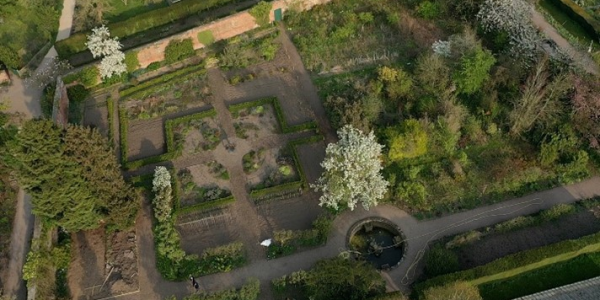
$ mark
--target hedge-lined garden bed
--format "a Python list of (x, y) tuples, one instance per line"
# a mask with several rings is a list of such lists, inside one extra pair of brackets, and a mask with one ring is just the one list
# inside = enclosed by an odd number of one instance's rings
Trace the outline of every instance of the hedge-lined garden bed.
[(600, 251), (600, 233), (596, 233), (579, 239), (569, 240), (534, 249), (529, 250), (510, 255), (479, 267), (463, 271), (440, 276), (415, 285), (414, 290), (420, 297), (426, 289), (433, 287), (446, 285), (456, 281), (467, 281), (474, 285), (480, 285), (513, 277), (523, 273), (528, 272), (554, 264), (572, 259), (583, 254), (598, 252)]
[(274, 234), (273, 242), (267, 249), (267, 259), (273, 259), (293, 254), (303, 248), (309, 248), (323, 245), (327, 242), (327, 238), (333, 222), (334, 216), (325, 214), (318, 217), (312, 224), (312, 228), (305, 230), (283, 230), (275, 231)]
[(216, 111), (212, 108), (206, 111), (201, 112), (173, 119), (166, 120), (164, 125), (165, 131), (166, 147), (167, 151), (162, 154), (128, 162), (128, 145), (127, 141), (128, 121), (126, 112), (123, 108), (119, 108), (119, 113), (121, 133), (120, 139), (121, 143), (121, 159), (123, 167), (129, 170), (133, 170), (146, 165), (162, 162), (174, 159), (181, 155), (182, 147), (176, 143), (173, 131), (175, 125), (187, 122), (191, 120), (200, 119), (208, 117), (212, 117), (216, 115)]

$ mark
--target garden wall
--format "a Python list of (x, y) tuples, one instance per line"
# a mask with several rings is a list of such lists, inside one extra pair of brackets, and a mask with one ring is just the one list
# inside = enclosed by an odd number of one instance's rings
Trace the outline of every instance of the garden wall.
[[(202, 26), (197, 27), (184, 32), (135, 49), (138, 53), (138, 58), (141, 68), (147, 67), (150, 63), (164, 60), (164, 51), (169, 42), (173, 39), (183, 39), (192, 38), (194, 49), (199, 49), (205, 46), (198, 41), (198, 32), (211, 31), (215, 41), (231, 38), (258, 27), (258, 25), (248, 11), (243, 11)], [(288, 8), (293, 7), (302, 10), (307, 10), (316, 5), (326, 3), (332, 0), (279, 0), (271, 2), (272, 6), (269, 18), (272, 22), (274, 19), (274, 11), (281, 8), (284, 13)]]

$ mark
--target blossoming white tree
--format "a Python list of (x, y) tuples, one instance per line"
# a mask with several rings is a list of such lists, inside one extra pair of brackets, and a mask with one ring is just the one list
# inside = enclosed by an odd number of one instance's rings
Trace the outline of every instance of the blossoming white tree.
[(126, 71), (126, 66), (124, 62), (125, 57), (124, 53), (120, 50), (122, 46), (116, 37), (111, 39), (108, 27), (102, 26), (97, 28), (92, 29), (92, 33), (87, 38), (86, 45), (92, 54), (94, 58), (99, 57), (104, 57), (99, 67), (100, 73), (102, 78), (108, 78), (114, 75), (120, 75)]
[(155, 217), (160, 223), (165, 222), (169, 220), (171, 213), (172, 208), (171, 201), (172, 199), (171, 176), (169, 172), (166, 168), (162, 166), (156, 167), (152, 184), (153, 184), (153, 191), (155, 194), (153, 201)]
[(504, 31), (508, 33), (513, 50), (517, 53), (531, 58), (535, 57), (536, 52), (541, 44), (541, 39), (537, 31), (533, 26), (531, 22), (531, 5), (522, 0), (486, 0), (481, 6), (480, 10), (477, 15), (485, 31)]
[(382, 168), (380, 160), (382, 145), (378, 144), (372, 132), (366, 135), (361, 131), (347, 124), (338, 131), (339, 143), (332, 143), (327, 146), (325, 159), (321, 164), (325, 171), (315, 184), (310, 184), (313, 189), (324, 192), (320, 199), (320, 204), (337, 210), (340, 205), (347, 205), (352, 211), (359, 202), (367, 210), (371, 207), (377, 205), (379, 200), (383, 198), (389, 184), (382, 176), (380, 172)]

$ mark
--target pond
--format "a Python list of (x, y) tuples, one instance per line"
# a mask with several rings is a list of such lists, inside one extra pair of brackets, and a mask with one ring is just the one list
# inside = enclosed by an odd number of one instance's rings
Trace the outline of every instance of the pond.
[(390, 221), (382, 218), (368, 218), (360, 221), (353, 225), (348, 234), (348, 247), (357, 259), (363, 259), (371, 263), (378, 269), (385, 270), (393, 268), (399, 264), (403, 257), (406, 244), (405, 239), (400, 229)]

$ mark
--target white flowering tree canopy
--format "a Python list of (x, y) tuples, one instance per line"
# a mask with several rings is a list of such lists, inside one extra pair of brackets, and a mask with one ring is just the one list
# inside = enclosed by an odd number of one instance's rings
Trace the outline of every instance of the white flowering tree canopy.
[(110, 38), (110, 33), (107, 27), (103, 26), (92, 29), (92, 34), (88, 35), (86, 45), (91, 52), (94, 58), (99, 57), (104, 57), (99, 67), (101, 78), (108, 78), (114, 75), (119, 75), (126, 72), (125, 54), (120, 50), (122, 46), (116, 37), (114, 38)]
[(532, 56), (540, 43), (541, 39), (537, 31), (533, 26), (531, 22), (531, 5), (523, 0), (485, 0), (476, 16), (480, 21), (483, 28), (487, 31), (506, 31), (509, 35), (511, 45), (518, 51), (525, 55)]
[(125, 58), (125, 54), (119, 51), (115, 53), (108, 56), (104, 57), (100, 64), (99, 68), (100, 74), (102, 78), (108, 78), (114, 75), (119, 75), (126, 72), (127, 68), (125, 62), (124, 63)]
[(163, 166), (158, 166), (157, 168), (156, 166), (152, 185), (153, 183), (153, 191), (156, 192), (161, 189), (163, 189), (167, 187), (171, 187), (171, 175), (167, 168)]
[(117, 38), (110, 38), (110, 33), (107, 27), (103, 26), (92, 29), (92, 34), (87, 36), (88, 42), (87, 40), (86, 45), (91, 52), (94, 58), (105, 56), (109, 56), (117, 52), (119, 52), (122, 46)]
[(337, 210), (340, 205), (347, 205), (352, 211), (359, 203), (367, 210), (371, 207), (377, 205), (379, 200), (383, 199), (389, 184), (380, 173), (382, 168), (380, 158), (383, 146), (376, 142), (373, 132), (366, 135), (361, 131), (347, 124), (338, 131), (339, 143), (329, 144), (326, 149), (326, 159), (320, 164), (324, 169), (322, 176), (311, 187), (318, 191), (322, 190), (323, 194), (320, 198), (320, 206), (324, 205)]

